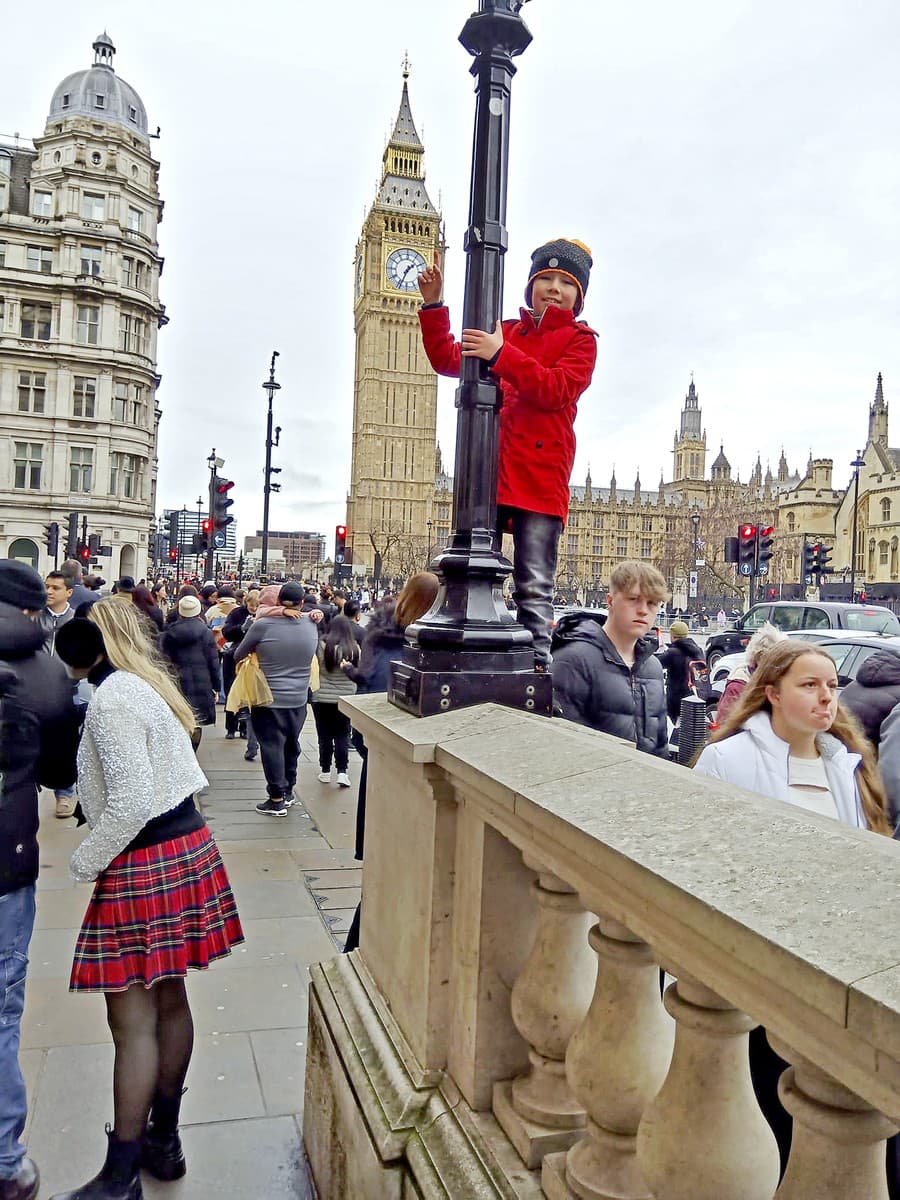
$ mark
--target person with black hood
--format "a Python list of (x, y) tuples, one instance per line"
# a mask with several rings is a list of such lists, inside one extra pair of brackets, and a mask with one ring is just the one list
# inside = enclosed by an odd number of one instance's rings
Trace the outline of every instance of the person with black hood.
[(670, 645), (660, 657), (660, 661), (666, 672), (666, 695), (668, 716), (674, 724), (679, 718), (682, 699), (691, 693), (689, 665), (692, 661), (706, 662), (704, 652), (696, 642), (690, 638), (688, 627), (685, 622), (676, 620), (670, 625)]
[(216, 697), (219, 684), (219, 656), (213, 635), (200, 614), (200, 600), (195, 596), (185, 596), (179, 601), (178, 608), (180, 619), (165, 630), (159, 638), (159, 648), (164, 657), (174, 666), (183, 695), (194, 711), (197, 719), (197, 727), (193, 735), (195, 749), (199, 745), (203, 726), (216, 724)]
[(552, 668), (555, 710), (567, 719), (629, 741), (641, 750), (663, 758), (669, 756), (663, 669), (646, 637), (661, 601), (669, 596), (665, 581), (657, 569), (641, 561), (620, 562), (612, 572), (607, 602), (609, 616), (604, 625), (598, 614), (575, 613), (562, 616), (556, 628), (552, 648)]
[(861, 724), (868, 739), (877, 750), (881, 741), (882, 727), (887, 717), (900, 701), (900, 656), (891, 650), (881, 649), (870, 655), (858, 670), (855, 680), (842, 690), (840, 697), (841, 704), (850, 710)]
[(30, 1200), (38, 1193), (39, 1173), (21, 1140), (26, 1121), (26, 1092), (18, 1057), (28, 949), (34, 922), (36, 881), (38, 873), (38, 785), (60, 790), (74, 785), (79, 714), (72, 702), (72, 683), (59, 659), (44, 652), (45, 634), (35, 619), (48, 599), (43, 581), (32, 567), (14, 560), (0, 560), (0, 1014), (0, 1195), (6, 1200)]

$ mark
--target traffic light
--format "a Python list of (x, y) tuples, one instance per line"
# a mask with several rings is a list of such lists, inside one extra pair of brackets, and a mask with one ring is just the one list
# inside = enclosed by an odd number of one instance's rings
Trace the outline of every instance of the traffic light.
[(79, 513), (75, 512), (70, 512), (67, 517), (66, 559), (74, 559), (77, 555), (78, 544), (79, 540), (78, 533)]
[(739, 573), (745, 576), (752, 576), (756, 568), (757, 540), (757, 526), (750, 524), (743, 524), (738, 531), (738, 551)]
[(199, 535), (195, 535), (196, 553), (205, 553), (210, 549), (213, 524), (211, 518), (204, 518), (201, 523)]
[(58, 556), (59, 540), (59, 524), (53, 520), (45, 526), (45, 534), (47, 550), (49, 555), (55, 558)]
[(819, 543), (816, 561), (816, 569), (820, 576), (820, 582), (822, 575), (826, 575), (830, 572), (831, 566), (830, 557), (833, 549)]
[(773, 554), (774, 527), (759, 527), (757, 541), (757, 574), (761, 576), (769, 573), (769, 563)]
[(812, 584), (814, 575), (817, 569), (817, 557), (819, 549), (818, 544), (810, 544), (804, 539), (802, 550), (802, 557), (801, 574), (804, 582), (808, 585)]
[(83, 565), (87, 565), (89, 563), (91, 556), (90, 548), (87, 543), (79, 542), (77, 545), (77, 551), (76, 556)]
[(178, 549), (175, 547), (171, 547), (168, 553), (169, 559), (172, 563), (177, 562), (178, 556)]
[(215, 475), (213, 482), (212, 495), (212, 531), (224, 530), (235, 518), (226, 511), (234, 503), (228, 494), (234, 486), (234, 482)]
[(179, 543), (179, 515), (177, 511), (170, 512), (168, 523), (168, 543), (171, 557), (171, 550), (175, 548), (177, 557), (177, 550)]
[(93, 558), (98, 556), (101, 542), (101, 538), (99, 534), (90, 534), (88, 539), (89, 557)]
[(346, 541), (347, 529), (345, 525), (337, 525), (335, 535), (335, 546), (334, 561), (336, 565), (340, 565), (344, 563), (346, 552)]

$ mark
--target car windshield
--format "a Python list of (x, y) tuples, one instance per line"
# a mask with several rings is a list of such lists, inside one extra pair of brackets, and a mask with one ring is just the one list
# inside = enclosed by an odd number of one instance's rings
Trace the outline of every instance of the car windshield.
[(896, 615), (886, 609), (877, 609), (855, 608), (847, 610), (844, 614), (844, 625), (849, 630), (858, 630), (870, 631), (882, 634), (896, 635), (900, 634), (900, 624)]

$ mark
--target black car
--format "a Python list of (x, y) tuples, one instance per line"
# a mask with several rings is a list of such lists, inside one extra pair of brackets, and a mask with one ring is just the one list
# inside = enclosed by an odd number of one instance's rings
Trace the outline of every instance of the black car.
[(774, 601), (755, 605), (730, 628), (709, 637), (706, 646), (707, 663), (711, 669), (723, 655), (741, 652), (745, 648), (753, 634), (767, 621), (786, 632), (823, 629), (846, 629), (849, 633), (872, 632), (888, 636), (900, 636), (900, 622), (895, 614), (888, 609), (879, 606), (834, 602), (802, 601)]

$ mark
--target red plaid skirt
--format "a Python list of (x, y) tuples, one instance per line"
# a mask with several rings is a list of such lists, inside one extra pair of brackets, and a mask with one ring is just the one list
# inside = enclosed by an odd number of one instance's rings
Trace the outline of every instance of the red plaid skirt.
[(212, 962), (229, 954), (232, 946), (244, 940), (233, 894), (217, 847), (207, 827), (151, 847), (120, 853), (98, 877), (77, 941), (70, 982), (70, 991), (119, 992), (138, 982), (148, 987), (160, 979), (183, 977), (188, 968), (205, 969)]

